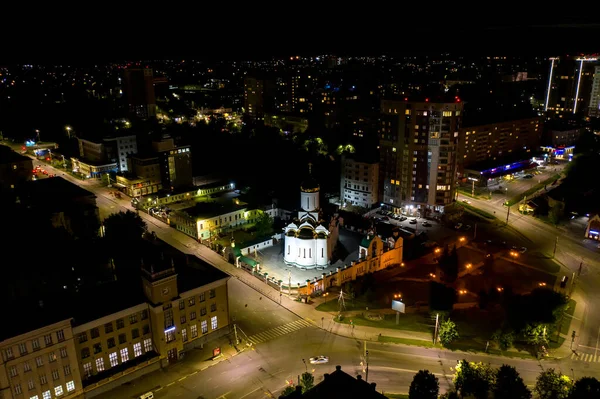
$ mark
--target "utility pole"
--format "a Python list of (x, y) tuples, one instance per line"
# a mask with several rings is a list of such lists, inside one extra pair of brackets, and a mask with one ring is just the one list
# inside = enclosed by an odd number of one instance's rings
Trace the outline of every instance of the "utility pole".
[(477, 235), (477, 222), (475, 222), (474, 229), (474, 233), (473, 240), (475, 240)]
[(507, 210), (506, 225), (508, 225), (509, 221), (510, 210), (510, 206), (507, 201)]
[(239, 344), (239, 340), (238, 338), (236, 324), (234, 324), (234, 332), (236, 343), (237, 346)]
[(439, 314), (440, 313), (436, 314), (436, 319), (434, 335), (433, 344), (435, 344), (437, 340), (437, 335), (439, 320)]
[(474, 186), (475, 180), (472, 180), (472, 190), (471, 194), (473, 198), (474, 196)]
[(558, 237), (557, 235), (555, 242), (553, 253), (553, 256), (554, 258), (556, 253), (558, 241)]
[(366, 354), (366, 382), (368, 382), (369, 366), (369, 352), (367, 349)]
[(583, 262), (583, 257), (582, 260), (580, 263), (579, 268), (577, 274), (579, 276), (581, 275)]

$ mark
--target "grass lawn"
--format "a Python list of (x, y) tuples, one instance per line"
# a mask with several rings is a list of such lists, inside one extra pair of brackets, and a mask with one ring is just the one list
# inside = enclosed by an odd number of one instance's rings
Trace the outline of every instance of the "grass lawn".
[[(365, 311), (367, 307), (369, 310), (373, 309), (377, 309), (388, 308), (387, 306), (383, 307), (380, 303), (376, 302), (369, 302), (364, 299), (359, 297), (359, 298), (345, 300), (345, 311)], [(316, 310), (326, 312), (339, 312), (339, 305), (338, 300), (335, 296), (330, 299), (316, 307)]]
[(402, 394), (390, 393), (386, 393), (383, 395), (390, 399), (409, 399), (409, 398), (408, 394)]
[(529, 259), (523, 262), (531, 267), (550, 274), (554, 274), (560, 272), (560, 265), (550, 257), (539, 257), (539, 259)]
[(576, 305), (576, 301), (570, 299), (569, 301), (567, 310), (564, 313), (564, 317), (560, 318), (563, 320), (559, 320), (557, 324), (557, 328), (560, 332), (560, 334), (568, 335), (571, 333), (570, 328), (571, 317), (568, 316), (573, 316)]
[(489, 221), (496, 219), (496, 216), (478, 208), (463, 202), (456, 203), (463, 207), (463, 208), (471, 213), (481, 217), (488, 220)]
[(533, 186), (529, 189), (522, 193), (512, 198), (508, 201), (509, 206), (515, 205), (521, 201), (525, 196), (530, 197), (531, 195), (544, 188), (544, 186), (551, 184), (556, 180), (560, 178), (560, 174), (556, 174)]
[(383, 336), (378, 336), (378, 342), (387, 343), (393, 343), (409, 345), (424, 347), (431, 348), (441, 348), (441, 345), (434, 345), (432, 341), (428, 341), (412, 339)]
[(434, 325), (428, 317), (422, 314), (414, 313), (410, 313), (408, 314), (401, 314), (399, 324), (396, 324), (396, 315), (392, 314), (386, 314), (382, 320), (370, 320), (360, 315), (354, 316), (346, 316), (339, 322), (343, 324), (350, 324), (351, 319), (355, 325), (380, 328), (406, 330), (420, 332), (433, 332)]

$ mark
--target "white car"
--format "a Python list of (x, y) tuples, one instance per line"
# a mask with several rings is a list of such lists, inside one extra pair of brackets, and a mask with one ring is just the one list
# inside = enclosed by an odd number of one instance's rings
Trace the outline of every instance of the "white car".
[(317, 357), (312, 357), (309, 359), (311, 364), (325, 364), (329, 362), (329, 358), (326, 356), (315, 356)]

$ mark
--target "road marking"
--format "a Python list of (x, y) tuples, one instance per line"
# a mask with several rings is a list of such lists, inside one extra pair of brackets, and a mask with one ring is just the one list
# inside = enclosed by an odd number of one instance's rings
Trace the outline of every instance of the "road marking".
[(172, 382), (168, 384), (165, 386), (168, 387), (174, 384), (176, 382)]
[(312, 325), (304, 319), (299, 319), (283, 325), (278, 326), (262, 332), (253, 335), (247, 338), (254, 344), (256, 344), (270, 340)]
[(241, 397), (239, 398), (242, 399), (252, 394), (262, 388), (260, 387), (257, 388), (250, 392), (245, 395), (244, 395)]
[(197, 370), (193, 372), (188, 375), (191, 376), (196, 374), (200, 371)]
[[(371, 369), (385, 369), (398, 371), (412, 373), (418, 373), (419, 370), (414, 370), (398, 368), (393, 367), (381, 366), (370, 366)], [(437, 373), (431, 373), (437, 376), (443, 377), (444, 376), (449, 374)]]
[(600, 341), (600, 326), (599, 328), (597, 337), (597, 341), (595, 350), (595, 354), (599, 353), (598, 352), (598, 348)]
[(182, 377), (177, 380), (180, 382), (186, 379), (188, 377), (186, 376)]

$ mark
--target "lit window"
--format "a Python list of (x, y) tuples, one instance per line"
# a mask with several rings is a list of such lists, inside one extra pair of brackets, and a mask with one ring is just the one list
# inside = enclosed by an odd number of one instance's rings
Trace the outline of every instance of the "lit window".
[(110, 354), (109, 355), (109, 359), (111, 366), (111, 367), (115, 367), (118, 365), (118, 361), (117, 354), (118, 353), (114, 352)]
[[(195, 324), (194, 324), (190, 326), (191, 336), (192, 338), (196, 338), (198, 335), (197, 329), (197, 325)], [(204, 320), (203, 323), (206, 323)]]
[(391, 180), (391, 184), (394, 185), (395, 184), (395, 180)]
[(61, 396), (63, 394), (63, 390), (62, 385), (60, 385), (54, 388), (55, 392), (56, 397), (57, 396)]
[(212, 318), (211, 316), (211, 326), (212, 330), (216, 330), (218, 327), (217, 316), (213, 316)]
[(100, 358), (96, 359), (96, 366), (97, 372), (105, 371), (104, 370), (104, 360), (103, 358)]
[(151, 338), (149, 338), (144, 340), (144, 351), (147, 352), (152, 351), (153, 349), (152, 341)]
[(393, 147), (392, 150), (394, 152), (398, 151), (397, 150), (396, 147)]
[[(134, 356), (137, 357), (142, 355), (142, 352), (141, 343), (137, 343), (133, 345), (134, 352)], [(183, 334), (183, 331), (187, 331), (184, 329), (182, 331)]]
[(44, 391), (42, 395), (42, 399), (51, 399), (52, 395), (51, 396), (51, 391), (49, 390), (45, 391)]
[(75, 386), (74, 381), (70, 381), (66, 383), (67, 391), (69, 392), (75, 390)]

